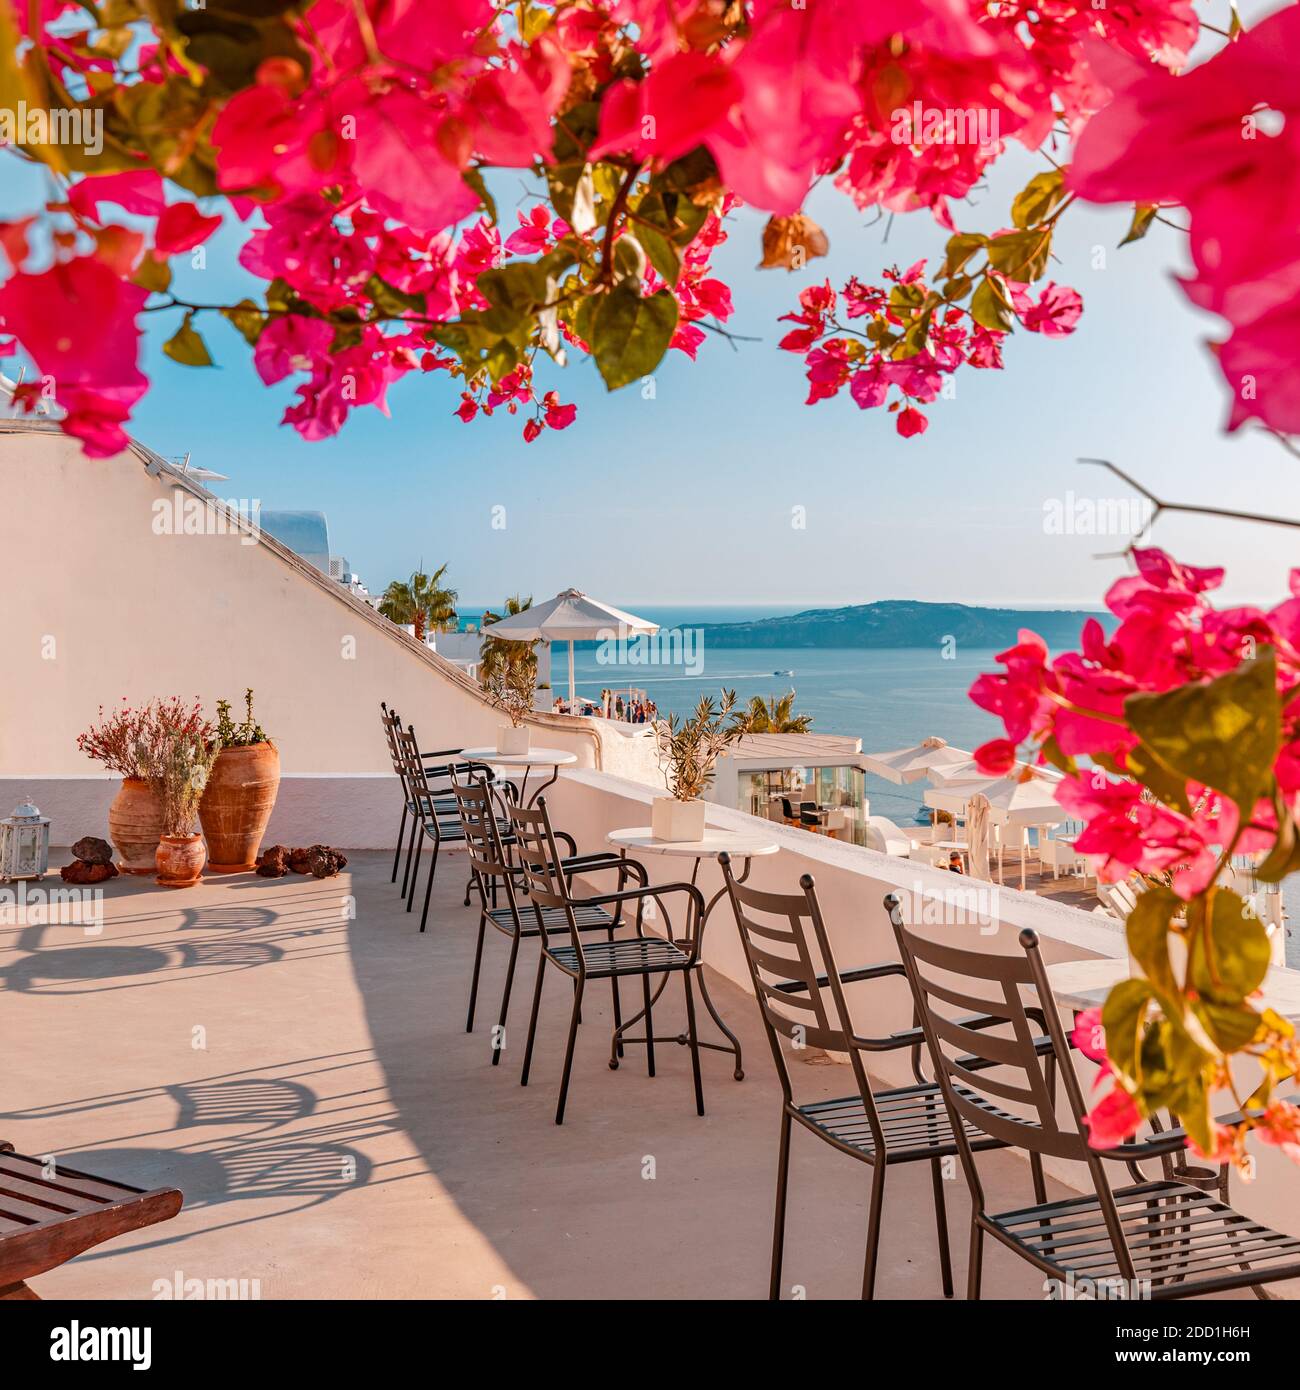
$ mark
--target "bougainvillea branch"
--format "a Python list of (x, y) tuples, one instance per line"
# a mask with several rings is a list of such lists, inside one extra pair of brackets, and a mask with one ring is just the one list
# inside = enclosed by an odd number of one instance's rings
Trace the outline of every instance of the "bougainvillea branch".
[[(650, 376), (670, 350), (695, 359), (710, 330), (735, 343), (732, 291), (709, 268), (730, 212), (742, 202), (769, 214), (761, 265), (800, 269), (829, 247), (802, 207), (813, 184), (825, 180), (862, 210), (928, 213), (947, 234), (945, 252), (905, 271), (868, 269), (840, 288), (806, 288), (795, 317), (814, 401), (846, 387), (860, 408), (885, 404), (905, 436), (922, 432), (929, 404), (961, 366), (1000, 368), (1006, 336), (1017, 328), (1059, 337), (1080, 322), (1081, 296), (1047, 277), (1057, 222), (1077, 197), (1134, 202), (1132, 242), (1173, 207), (1187, 210), (1196, 275), (1187, 292), (1234, 325), (1219, 357), (1234, 390), (1233, 425), (1251, 414), (1279, 432), (1294, 430), (1300, 250), (1282, 189), (1294, 189), (1298, 124), (1241, 126), (1262, 101), (1285, 115), (1296, 103), (1277, 57), (1297, 54), (1294, 10), (1243, 33), (1233, 21), (1216, 56), (1184, 72), (1200, 27), (1190, 0), (1112, 0), (1112, 4), (945, 0), (873, 5), (840, 0), (553, 0), (508, 5), (487, 0), (214, 0), (193, 9), (123, 0), (0, 0), (0, 144), (49, 170), (53, 195), (0, 228), (0, 347), (35, 369), (18, 402), (58, 402), (65, 428), (100, 456), (121, 448), (131, 413), (150, 385), (139, 364), (142, 316), (167, 316), (171, 359), (201, 369), (243, 341), (264, 384), (292, 383), (296, 394), (283, 419), (310, 440), (334, 434), (357, 406), (385, 409), (393, 382), (423, 372), (461, 419), (521, 413), (527, 440), (569, 424), (575, 411), (546, 378), (574, 357), (591, 357), (610, 391)], [(967, 197), (1012, 143), (1044, 155), (1048, 165), (1013, 202), (1004, 228), (957, 227)], [(234, 304), (190, 299), (172, 286), (179, 257), (199, 265), (235, 246), (238, 262), (261, 286)], [(504, 223), (492, 194), (502, 170), (523, 171), (536, 195)], [(1210, 142), (1203, 160), (1166, 161), (1172, 143)], [(1248, 251), (1258, 216), (1273, 225), (1267, 257)]]

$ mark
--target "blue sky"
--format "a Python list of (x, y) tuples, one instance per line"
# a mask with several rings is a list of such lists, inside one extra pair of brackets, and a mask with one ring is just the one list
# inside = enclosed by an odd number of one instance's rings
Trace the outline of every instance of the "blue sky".
[[(156, 449), (229, 474), (220, 495), (327, 512), (333, 543), (373, 591), (417, 566), (446, 562), (465, 603), (497, 602), (516, 589), (543, 596), (571, 583), (618, 603), (840, 604), (899, 597), (979, 603), (1095, 605), (1123, 563), (1095, 555), (1122, 548), (1124, 538), (1049, 534), (1043, 519), (1052, 502), (1127, 496), (1107, 475), (1074, 462), (1081, 454), (1111, 458), (1167, 498), (1300, 516), (1300, 464), (1267, 437), (1222, 434), (1227, 395), (1205, 345), (1216, 322), (1189, 309), (1171, 277), (1185, 262), (1181, 235), (1158, 225), (1143, 243), (1117, 251), (1129, 214), (1075, 206), (1065, 217), (1052, 276), (1081, 290), (1086, 312), (1074, 336), (1056, 341), (1020, 332), (1007, 342), (1005, 372), (959, 372), (956, 399), (934, 404), (926, 436), (902, 441), (883, 411), (860, 412), (846, 397), (807, 408), (800, 358), (777, 351), (778, 319), (812, 279), (875, 278), (883, 265), (942, 255), (944, 233), (926, 213), (895, 218), (884, 245), (885, 224), (827, 188), (816, 191), (808, 208), (830, 234), (831, 255), (798, 274), (756, 270), (762, 217), (741, 212), (715, 264), (738, 304), (731, 328), (764, 341), (731, 346), (711, 336), (695, 365), (671, 352), (648, 402), (635, 386), (608, 396), (590, 363), (556, 373), (552, 384), (580, 407), (574, 427), (524, 446), (517, 418), (460, 422), (451, 413), (459, 398), (444, 374), (415, 375), (391, 390), (392, 419), (360, 409), (335, 440), (309, 445), (278, 423), (292, 388), (262, 388), (241, 338), (222, 321), (202, 325), (218, 367), (202, 371), (173, 364), (158, 351), (180, 314), (151, 316), (145, 364), (154, 388), (135, 414), (134, 433)], [(1157, 525), (1155, 539), (1189, 561), (1227, 563), (1231, 593), (1243, 600), (1280, 598), (1297, 549), (1292, 532), (1170, 517)], [(237, 298), (255, 287), (233, 264), (244, 231), (232, 221), (209, 246), (208, 270), (178, 266), (178, 289), (196, 299)], [(962, 227), (990, 231), (1004, 225), (1011, 196), (1043, 162), (1014, 148), (988, 187), (955, 213)], [(11, 213), (35, 206), (38, 178), (9, 160), (0, 208)], [(527, 193), (523, 181), (497, 189), (504, 219)], [(506, 507), (506, 529), (492, 528), (493, 507)], [(806, 529), (791, 527), (793, 508), (805, 508)]]

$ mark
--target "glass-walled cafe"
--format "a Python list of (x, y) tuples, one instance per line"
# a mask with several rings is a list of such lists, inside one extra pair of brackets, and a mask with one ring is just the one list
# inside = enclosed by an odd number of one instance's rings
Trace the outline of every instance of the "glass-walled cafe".
[(809, 734), (746, 735), (721, 759), (713, 799), (763, 818), (803, 829), (849, 843), (865, 844), (864, 828), (870, 810), (865, 794), (865, 772), (860, 765), (861, 741), (852, 737)]

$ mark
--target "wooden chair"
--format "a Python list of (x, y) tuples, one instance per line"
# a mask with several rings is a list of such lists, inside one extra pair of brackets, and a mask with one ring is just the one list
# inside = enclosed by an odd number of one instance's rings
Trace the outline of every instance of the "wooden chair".
[[(862, 1298), (873, 1298), (886, 1171), (901, 1163), (930, 1162), (943, 1292), (949, 1298), (953, 1291), (941, 1162), (959, 1152), (938, 1084), (925, 1079), (918, 1066), (924, 1036), (917, 1025), (882, 1037), (858, 1034), (847, 1001), (845, 985), (904, 975), (901, 962), (885, 962), (842, 972), (838, 971), (811, 875), (800, 877), (800, 894), (776, 894), (741, 884), (733, 877), (728, 854), (719, 857), (783, 1093), (770, 1289), (770, 1298), (779, 1300), (792, 1126), (796, 1123), (837, 1150), (872, 1167)], [(810, 1047), (848, 1055), (857, 1089), (853, 1095), (801, 1103), (796, 1097), (782, 1039), (792, 1040), (796, 1048)], [(917, 1085), (874, 1089), (864, 1063), (865, 1054), (911, 1049)], [(962, 1137), (977, 1151), (1004, 1147), (1006, 1142), (975, 1130)], [(1037, 1159), (1031, 1167), (1036, 1198), (1046, 1198), (1041, 1167)], [(985, 1016), (964, 1020), (971, 1030), (993, 1026), (1001, 1020)]]
[[(1187, 1146), (1182, 1130), (1159, 1132), (1100, 1151), (1089, 1146), (1083, 1121), (1087, 1109), (1033, 931), (1021, 931), (1019, 956), (993, 955), (952, 946), (917, 935), (902, 920), (900, 898), (885, 897), (973, 1199), (967, 1298), (980, 1297), (983, 1237), (987, 1234), (1046, 1274), (1051, 1284), (1062, 1290), (1113, 1290), (1112, 1296), (1166, 1300), (1214, 1294), (1300, 1276), (1300, 1240), (1250, 1220), (1200, 1186), (1168, 1179), (1112, 1188), (1103, 1163), (1108, 1160), (1133, 1165), (1145, 1159), (1164, 1159)], [(1086, 1166), (1094, 1192), (1011, 1211), (989, 1212), (974, 1158), (978, 1145), (971, 1133), (991, 1136), (1040, 1158), (1047, 1155)], [(1035, 993), (1045, 1015), (1052, 1056), (1059, 1061), (1070, 1116), (1064, 1125), (1058, 1116), (1054, 1088), (1046, 1081), (1043, 1050), (1032, 1045), (1024, 991)], [(951, 1012), (975, 1007), (999, 1018), (1012, 1033), (996, 1037), (975, 1031)]]
[(112, 1238), (174, 1217), (182, 1207), (183, 1195), (173, 1187), (143, 1190), (60, 1166), (47, 1178), (42, 1160), (16, 1153), (12, 1144), (0, 1142), (0, 1300), (38, 1300), (27, 1281)]

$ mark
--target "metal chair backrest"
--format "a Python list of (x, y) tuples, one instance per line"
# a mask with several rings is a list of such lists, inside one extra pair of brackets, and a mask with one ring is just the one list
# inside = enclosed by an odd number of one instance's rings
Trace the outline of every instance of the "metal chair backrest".
[(409, 798), (409, 789), (407, 782), (405, 758), (400, 743), (401, 727), (400, 718), (396, 710), (390, 711), (385, 702), (381, 702), (381, 719), (394, 771), (401, 781), (404, 795)]
[(797, 1050), (807, 1047), (848, 1054), (878, 1152), (884, 1152), (884, 1140), (868, 1077), (811, 875), (802, 875), (799, 895), (766, 892), (736, 881), (728, 854), (719, 857), (772, 1053), (787, 1104), (794, 1100), (789, 1064), (779, 1039), (788, 1039)]
[[(964, 1122), (994, 1138), (1031, 1153), (1085, 1163), (1089, 1168), (1121, 1272), (1133, 1279), (1133, 1266), (1100, 1157), (1088, 1144), (1083, 1121), (1087, 1108), (1033, 930), (1023, 930), (1019, 937), (1022, 954), (1009, 956), (970, 950), (919, 935), (903, 922), (901, 900), (893, 893), (885, 899), (974, 1200), (981, 1212), (985, 1203)], [(1029, 1017), (1023, 991), (1034, 990), (1068, 1100), (1072, 1124), (1063, 1127), (1058, 1116), (1055, 1094), (1036, 1043), (1042, 1028)], [(965, 1028), (956, 1015), (971, 1013), (990, 1015), (1007, 1025), (997, 1030)], [(972, 1070), (972, 1059), (984, 1065)]]
[(511, 870), (502, 840), (493, 795), (487, 783), (471, 771), (464, 781), (453, 770), (452, 785), (464, 833), (470, 866), (482, 894), (487, 886), (483, 879), (504, 879), (512, 906), (514, 902)]
[[(561, 857), (543, 797), (539, 797), (534, 808), (511, 803), (506, 806), (515, 841), (517, 866), (528, 901), (533, 907), (543, 950), (547, 949), (549, 938), (543, 912), (546, 908), (562, 910), (569, 930), (571, 944), (576, 950), (579, 969), (585, 971), (586, 960), (568, 883), (560, 868)], [(550, 928), (551, 935), (556, 929), (554, 923)]]

